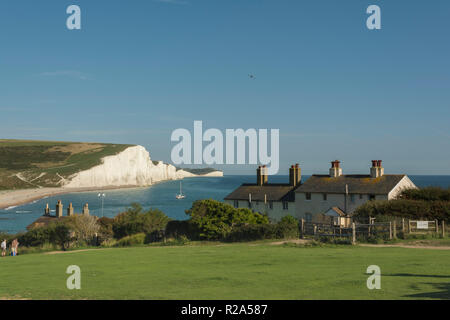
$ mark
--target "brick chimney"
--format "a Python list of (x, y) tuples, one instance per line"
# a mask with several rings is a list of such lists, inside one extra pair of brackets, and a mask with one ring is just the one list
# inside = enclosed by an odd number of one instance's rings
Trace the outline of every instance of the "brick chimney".
[(73, 216), (74, 214), (74, 209), (72, 203), (70, 203), (68, 208), (67, 209), (67, 216)]
[(380, 177), (384, 175), (384, 169), (382, 166), (382, 160), (372, 160), (372, 166), (370, 169), (370, 174), (371, 178), (376, 178)]
[(341, 176), (342, 174), (342, 168), (340, 168), (340, 161), (336, 160), (331, 162), (331, 167), (329, 171), (331, 177), (335, 178)]
[(47, 202), (46, 207), (44, 213), (45, 216), (50, 216), (50, 210), (49, 205)]
[(301, 184), (301, 168), (300, 168), (298, 163), (296, 164), (291, 166), (289, 170), (289, 182), (291, 186), (296, 186)]
[(86, 216), (89, 216), (89, 210), (88, 203), (86, 203), (83, 207), (82, 214)]
[(58, 200), (57, 204), (56, 205), (56, 217), (61, 218), (63, 215), (63, 205), (61, 201), (62, 200)]
[(264, 185), (268, 183), (268, 170), (265, 164), (264, 166), (258, 166), (257, 171), (257, 185), (260, 186)]

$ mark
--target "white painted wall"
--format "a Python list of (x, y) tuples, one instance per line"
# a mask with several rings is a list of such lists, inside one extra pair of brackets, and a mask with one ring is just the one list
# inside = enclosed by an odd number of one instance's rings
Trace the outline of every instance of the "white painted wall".
[(417, 189), (417, 186), (410, 180), (408, 176), (405, 176), (391, 191), (388, 195), (388, 199), (391, 200), (397, 198), (397, 197), (403, 190), (410, 189)]
[[(316, 214), (325, 213), (332, 207), (336, 206), (345, 211), (345, 194), (327, 194), (327, 200), (323, 200), (323, 193), (311, 193), (311, 200), (306, 200), (306, 193), (295, 193), (295, 203), (296, 211), (295, 216), (298, 218), (302, 218), (306, 219), (306, 214), (310, 214), (312, 215)], [(352, 212), (358, 207), (368, 201), (369, 201), (369, 195), (363, 194), (361, 199), (359, 194), (354, 194), (352, 199), (352, 195), (349, 193), (347, 200), (347, 212)], [(385, 195), (376, 195), (374, 200), (387, 200), (389, 196)]]
[[(258, 202), (256, 201), (252, 201), (252, 208), (249, 208), (255, 212), (266, 213), (270, 220), (275, 222), (281, 220), (282, 217), (289, 215), (295, 217), (295, 202), (288, 202), (288, 210), (283, 209), (283, 203), (279, 201), (273, 201), (273, 207), (274, 208), (270, 209), (268, 201), (266, 205), (263, 200)], [(239, 200), (238, 202), (239, 208), (248, 208), (248, 200)], [(234, 206), (234, 200), (225, 200), (225, 203), (229, 204)]]

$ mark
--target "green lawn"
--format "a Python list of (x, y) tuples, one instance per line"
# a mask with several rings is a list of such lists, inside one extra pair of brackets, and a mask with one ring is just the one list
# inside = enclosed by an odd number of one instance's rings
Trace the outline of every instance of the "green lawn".
[[(2, 276), (0, 283), (0, 298), (15, 297), (41, 299), (274, 299), (450, 299), (450, 253), (445, 250), (410, 249), (402, 248), (376, 248), (344, 246), (340, 247), (305, 247), (277, 246), (266, 244), (233, 244), (220, 246), (214, 245), (171, 247), (144, 247), (104, 249), (58, 254), (31, 254), (14, 257), (0, 258), (0, 268)], [(380, 266), (382, 274), (381, 290), (367, 290), (365, 269), (372, 264)], [(81, 269), (81, 290), (67, 290), (66, 285), (67, 275), (65, 271), (68, 265), (78, 265)]]

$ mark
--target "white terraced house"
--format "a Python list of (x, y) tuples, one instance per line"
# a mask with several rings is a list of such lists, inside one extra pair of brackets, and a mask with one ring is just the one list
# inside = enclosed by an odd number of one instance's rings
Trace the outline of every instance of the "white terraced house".
[(289, 183), (283, 184), (269, 184), (266, 167), (258, 167), (257, 172), (257, 184), (243, 184), (225, 198), (225, 202), (237, 207), (243, 207), (250, 208), (255, 211), (267, 214), (271, 220), (277, 221), (286, 215), (291, 215), (299, 219), (304, 219), (308, 222), (323, 221), (324, 216), (334, 219), (335, 223), (345, 226), (350, 222), (349, 218), (357, 207), (371, 200), (388, 200), (395, 199), (403, 189), (417, 188), (406, 174), (385, 174), (380, 160), (373, 160), (369, 174), (344, 175), (340, 166), (340, 161), (333, 161), (328, 175), (313, 175), (303, 183), (301, 179), (301, 170), (298, 165), (292, 166), (289, 171)]

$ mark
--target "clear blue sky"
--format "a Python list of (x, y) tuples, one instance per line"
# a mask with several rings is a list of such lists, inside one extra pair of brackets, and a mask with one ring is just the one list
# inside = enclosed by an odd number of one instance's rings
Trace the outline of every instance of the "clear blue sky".
[[(9, 138), (107, 142), (141, 144), (148, 148), (153, 159), (170, 161), (170, 133), (178, 127), (192, 130), (193, 120), (203, 120), (206, 128), (280, 128), (280, 173), (287, 173), (288, 165), (299, 161), (305, 174), (326, 172), (332, 159), (340, 159), (345, 173), (368, 172), (370, 159), (383, 159), (386, 173), (431, 174), (450, 174), (450, 1), (308, 0), (135, 0), (131, 1), (107, 0), (16, 0), (0, 2), (0, 137)], [(66, 7), (75, 3), (82, 8), (82, 31), (69, 31), (66, 27)], [(366, 8), (371, 4), (380, 5), (382, 12), (382, 31), (369, 31), (366, 27)], [(254, 173), (254, 166), (224, 166), (226, 173)], [(248, 78), (249, 73), (257, 75), (255, 80)]]

